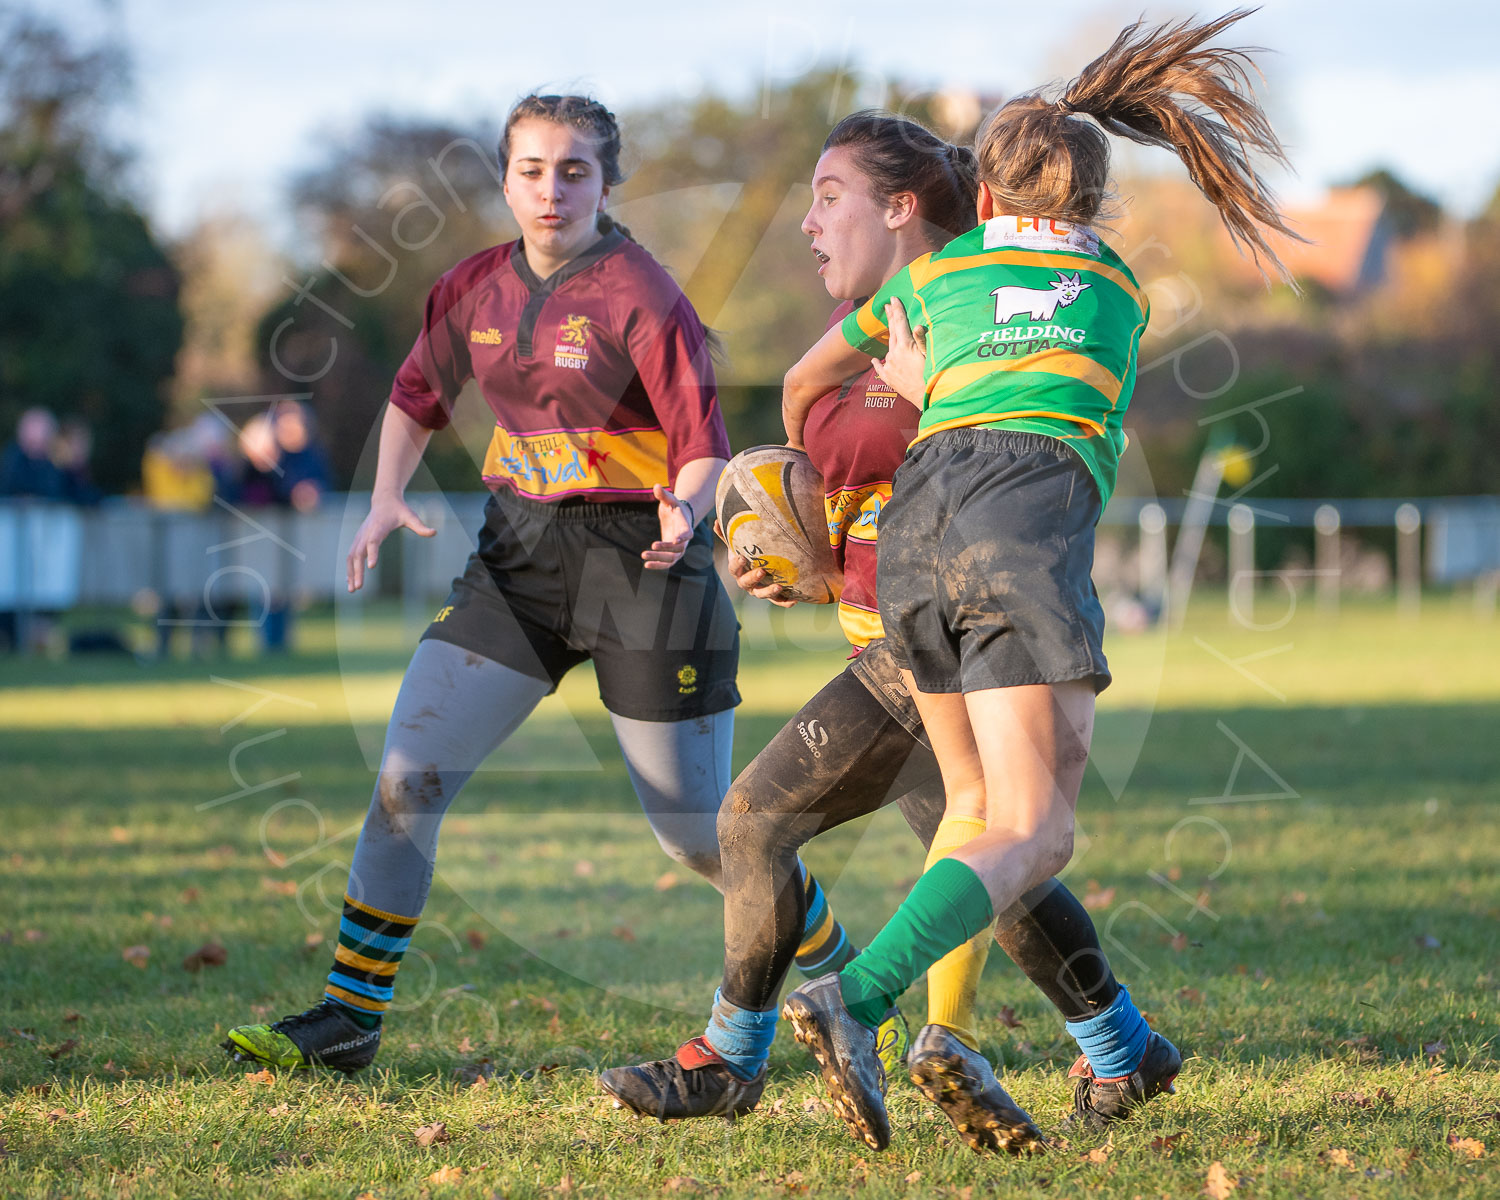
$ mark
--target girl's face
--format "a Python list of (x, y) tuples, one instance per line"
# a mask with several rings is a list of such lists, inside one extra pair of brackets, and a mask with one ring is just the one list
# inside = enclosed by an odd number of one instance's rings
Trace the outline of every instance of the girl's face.
[(504, 197), (520, 226), (528, 250), (557, 263), (566, 262), (597, 240), (597, 216), (603, 211), (609, 188), (605, 186), (599, 160), (589, 141), (572, 128), (539, 118), (519, 120), (510, 133), (510, 153), (503, 186)]
[(800, 227), (812, 239), (812, 250), (819, 261), (818, 271), (830, 295), (842, 301), (870, 296), (904, 263), (895, 261), (899, 256), (896, 227), (891, 224), (892, 207), (876, 198), (869, 181), (848, 148), (840, 146), (825, 151), (814, 168), (812, 203)]

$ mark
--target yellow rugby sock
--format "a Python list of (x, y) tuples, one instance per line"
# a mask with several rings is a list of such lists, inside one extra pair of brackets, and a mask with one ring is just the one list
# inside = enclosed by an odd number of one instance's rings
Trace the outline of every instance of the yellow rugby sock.
[[(992, 924), (967, 942), (953, 950), (928, 969), (928, 1023), (946, 1027), (971, 1049), (978, 1050), (979, 1042), (974, 1019), (974, 1007), (978, 985), (992, 944), (994, 928)], [(971, 817), (944, 817), (932, 841), (924, 868), (924, 873), (955, 850), (986, 831), (987, 826), (983, 819)]]

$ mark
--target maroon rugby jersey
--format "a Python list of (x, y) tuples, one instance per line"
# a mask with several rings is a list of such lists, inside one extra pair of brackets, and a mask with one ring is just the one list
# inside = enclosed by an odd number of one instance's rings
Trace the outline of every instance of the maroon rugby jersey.
[(509, 488), (534, 500), (578, 496), (602, 501), (651, 499), (652, 484), (670, 485), (683, 463), (704, 457), (730, 457), (703, 325), (681, 290), (653, 256), (615, 230), (542, 281), (529, 268), (519, 241), (498, 246), (467, 258), (442, 276), (429, 294), (422, 332), (396, 377), (390, 401), (426, 428), (439, 429), (448, 424), (453, 403), (466, 380), (475, 379), (497, 420), (482, 470), (491, 489)]
[[(825, 482), (825, 509), (830, 543), (845, 575), (838, 611), (841, 627), (850, 642), (860, 648), (883, 633), (876, 605), (876, 543), (880, 511), (891, 494), (891, 480), (917, 430), (920, 413), (878, 377), (872, 368), (821, 397), (812, 408), (804, 427), (804, 445)], [(831, 329), (861, 302), (845, 302), (835, 310), (827, 327)]]

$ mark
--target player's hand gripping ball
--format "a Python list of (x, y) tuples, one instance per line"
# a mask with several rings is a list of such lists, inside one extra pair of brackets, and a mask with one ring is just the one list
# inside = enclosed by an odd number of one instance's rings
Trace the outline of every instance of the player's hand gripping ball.
[(716, 505), (721, 533), (730, 551), (766, 572), (766, 583), (780, 584), (785, 598), (814, 603), (834, 603), (842, 592), (843, 578), (828, 540), (822, 481), (805, 451), (777, 445), (763, 445), (744, 450), (731, 460), (722, 473), (716, 493)]

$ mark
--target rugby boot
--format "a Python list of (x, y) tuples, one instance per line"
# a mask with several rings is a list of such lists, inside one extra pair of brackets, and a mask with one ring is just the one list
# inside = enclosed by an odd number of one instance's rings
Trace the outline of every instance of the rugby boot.
[(1079, 1056), (1068, 1073), (1074, 1080), (1074, 1111), (1063, 1123), (1064, 1127), (1099, 1129), (1110, 1123), (1126, 1119), (1132, 1110), (1161, 1093), (1175, 1093), (1174, 1081), (1182, 1068), (1182, 1058), (1176, 1047), (1153, 1030), (1140, 1064), (1129, 1076), (1102, 1080), (1096, 1077), (1086, 1056)]
[(876, 1051), (876, 1032), (856, 1020), (847, 1010), (841, 998), (839, 975), (832, 973), (811, 981), (786, 996), (781, 1015), (791, 1023), (797, 1040), (812, 1050), (835, 1111), (857, 1139), (875, 1150), (884, 1150), (890, 1143), (890, 1125), (884, 1102), (886, 1072)]
[(903, 1015), (897, 1007), (891, 1006), (876, 1032), (876, 1053), (884, 1070), (887, 1084), (897, 1076), (902, 1067), (906, 1065), (911, 1039), (908, 1025)]
[(972, 1050), (947, 1027), (930, 1023), (920, 1031), (908, 1057), (910, 1076), (919, 1089), (945, 1113), (967, 1145), (977, 1152), (1001, 1150), (1018, 1155), (1043, 1149), (1045, 1142), (1029, 1115), (1014, 1102), (997, 1079), (988, 1060), (980, 1052)]
[(747, 1082), (737, 1077), (701, 1035), (682, 1044), (671, 1058), (604, 1070), (599, 1077), (600, 1088), (614, 1099), (615, 1105), (664, 1122), (717, 1115), (731, 1121), (756, 1107), (766, 1083), (766, 1067), (763, 1063), (755, 1076)]
[(221, 1046), (237, 1061), (255, 1061), (271, 1067), (297, 1069), (321, 1066), (351, 1073), (369, 1065), (375, 1057), (381, 1037), (381, 1027), (365, 1029), (349, 1018), (342, 1007), (326, 999), (305, 1012), (288, 1016), (273, 1024), (248, 1025), (231, 1029)]

